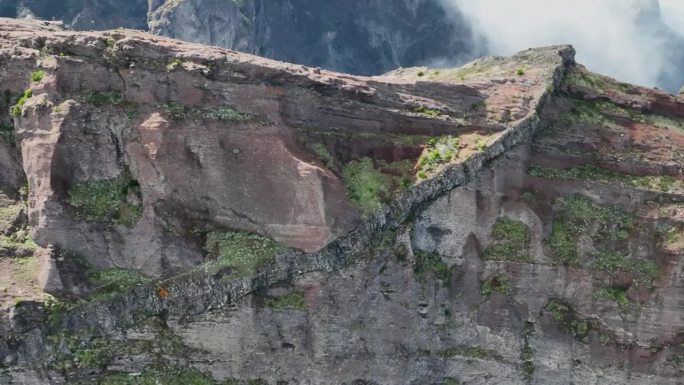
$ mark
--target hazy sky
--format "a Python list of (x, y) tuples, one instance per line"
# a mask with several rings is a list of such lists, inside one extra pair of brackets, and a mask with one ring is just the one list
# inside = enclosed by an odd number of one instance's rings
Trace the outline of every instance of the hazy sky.
[(681, 34), (684, 35), (684, 0), (660, 0), (661, 9), (662, 9), (663, 20), (672, 28), (676, 30)]
[[(640, 8), (657, 12), (658, 0), (575, 0), (570, 3), (544, 0), (441, 0), (457, 8), (474, 24), (476, 30), (487, 38), (489, 52), (506, 55), (531, 47), (564, 43), (572, 43), (578, 51), (577, 60), (595, 71), (605, 73), (618, 79), (648, 86), (656, 85), (658, 77), (664, 67), (672, 65), (665, 62), (667, 53), (662, 40), (655, 32), (636, 25), (634, 20)], [(684, 35), (684, 0), (659, 0), (664, 21)]]

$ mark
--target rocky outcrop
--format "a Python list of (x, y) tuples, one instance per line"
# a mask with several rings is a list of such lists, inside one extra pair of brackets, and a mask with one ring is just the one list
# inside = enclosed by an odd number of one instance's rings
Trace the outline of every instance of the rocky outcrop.
[[(1, 42), (3, 66), (17, 82), (9, 93), (30, 89), (10, 110), (16, 129), (13, 136), (28, 183), (28, 222), (49, 272), (42, 281), (60, 300), (14, 302), (0, 326), (0, 381), (10, 384), (114, 383), (409, 384), (678, 384), (683, 375), (684, 311), (682, 304), (682, 164), (684, 100), (659, 91), (630, 86), (592, 73), (575, 63), (571, 46), (527, 50), (508, 58), (484, 58), (452, 71), (410, 67), (372, 78), (344, 75), (131, 32), (73, 33), (31, 23), (7, 21)], [(133, 274), (135, 270), (164, 277), (153, 280)]]
[[(506, 128), (500, 121), (516, 121), (527, 115), (539, 91), (541, 71), (508, 86), (530, 96), (515, 100), (512, 95), (497, 95), (495, 81), (453, 87), (442, 84), (443, 91), (435, 94), (433, 83), (405, 79), (398, 75), (371, 79), (355, 78), (199, 46), (163, 41), (138, 33), (77, 34), (72, 32), (25, 33), (21, 29), (25, 24), (7, 21), (6, 51), (19, 50), (5, 56), (5, 66), (24, 70), (13, 74), (8, 93), (27, 95), (14, 107), (16, 129), (30, 192), (29, 218), (36, 242), (86, 257), (94, 266), (134, 268), (156, 276), (192, 266), (202, 261), (202, 235), (217, 230), (248, 231), (267, 235), (284, 244), (311, 252), (352, 229), (362, 216), (349, 204), (341, 177), (343, 166), (353, 159), (366, 158), (389, 165), (418, 158), (429, 137), (478, 131), (487, 136)], [(513, 78), (516, 63), (480, 63), (481, 67)], [(507, 112), (505, 117), (491, 115), (501, 106)]]

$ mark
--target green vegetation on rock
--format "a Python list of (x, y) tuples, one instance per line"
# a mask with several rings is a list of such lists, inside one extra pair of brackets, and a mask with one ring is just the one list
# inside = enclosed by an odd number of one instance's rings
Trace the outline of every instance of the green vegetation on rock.
[(228, 106), (224, 106), (216, 108), (211, 108), (207, 107), (201, 108), (193, 108), (177, 103), (170, 102), (163, 105), (162, 107), (166, 113), (173, 121), (180, 122), (190, 119), (203, 119), (221, 121), (225, 121), (238, 122), (250, 120), (252, 116), (238, 111), (232, 107)]
[(278, 310), (290, 309), (303, 311), (306, 310), (306, 304), (304, 300), (303, 294), (299, 292), (293, 292), (274, 298), (270, 298), (266, 300), (266, 305), (271, 308)]
[(117, 91), (102, 92), (98, 91), (89, 91), (82, 94), (81, 100), (87, 103), (92, 104), (97, 107), (112, 106), (123, 106), (127, 103), (125, 97), (121, 92)]
[(535, 370), (534, 357), (534, 351), (531, 346), (529, 341), (531, 336), (535, 334), (534, 323), (527, 321), (523, 327), (522, 334), (523, 342), (520, 354), (520, 367), (523, 374), (526, 379), (531, 378)]
[(576, 319), (571, 322), (570, 326), (573, 336), (579, 340), (586, 343), (589, 335), (589, 331), (590, 327), (589, 323), (585, 320), (580, 319)]
[(620, 118), (627, 119), (666, 130), (684, 130), (684, 124), (681, 120), (660, 115), (652, 114), (647, 114), (635, 109), (627, 108), (609, 101), (603, 100), (574, 100), (572, 112), (564, 117), (572, 122), (594, 124), (614, 128), (619, 128), (619, 125), (614, 118)]
[(232, 276), (241, 277), (248, 276), (254, 273), (257, 269), (262, 267), (273, 261), (278, 253), (284, 249), (280, 244), (269, 238), (257, 234), (242, 232), (223, 232), (216, 231), (208, 233), (206, 237), (205, 249), (217, 258), (216, 264), (218, 268), (229, 267), (234, 269)]
[(69, 202), (76, 210), (76, 215), (79, 219), (91, 222), (98, 222), (123, 225), (129, 227), (134, 226), (140, 218), (142, 213), (141, 207), (128, 202), (129, 195), (139, 199), (140, 189), (139, 184), (133, 179), (128, 171), (124, 171), (116, 178), (110, 180), (86, 182), (75, 185), (69, 191)]
[(498, 260), (518, 262), (531, 262), (532, 260), (529, 254), (530, 233), (528, 227), (522, 222), (510, 219), (511, 218), (502, 217), (497, 220), (492, 229), (492, 242), (484, 252), (483, 259)]
[(616, 172), (608, 170), (591, 165), (585, 165), (567, 169), (557, 169), (534, 166), (528, 170), (529, 175), (539, 178), (550, 179), (590, 180), (608, 183), (621, 182), (640, 188), (644, 188), (666, 192), (684, 190), (684, 181), (676, 179), (671, 176), (635, 176)]
[[(157, 371), (166, 363), (168, 358), (184, 356), (190, 348), (186, 347), (181, 338), (171, 330), (160, 317), (150, 317), (136, 324), (135, 328), (144, 332), (136, 336), (130, 336), (126, 338), (106, 336), (89, 336), (89, 329), (77, 334), (60, 331), (46, 336), (46, 343), (53, 347), (61, 346), (67, 348), (58, 350), (56, 355), (49, 364), (50, 368), (65, 371), (77, 369), (88, 369), (105, 370), (117, 357), (126, 356), (137, 356), (145, 353), (156, 359), (154, 365), (146, 368), (142, 376), (138, 378), (120, 373), (108, 373), (101, 377), (99, 383), (118, 383), (106, 381), (115, 381), (124, 380), (135, 381), (145, 377), (149, 381), (141, 384), (156, 384), (155, 380), (167, 380)], [(193, 377), (187, 377), (187, 373), (179, 373), (181, 378), (186, 381), (190, 381)], [(139, 382), (119, 382), (123, 384), (139, 384)], [(71, 384), (81, 384), (77, 380)], [(195, 382), (180, 382), (184, 384)]]
[(183, 60), (180, 58), (176, 58), (170, 62), (166, 67), (167, 71), (171, 71), (175, 69), (183, 64)]
[(414, 272), (420, 281), (425, 281), (425, 280), (427, 274), (431, 273), (438, 279), (442, 286), (449, 286), (451, 275), (451, 270), (443, 261), (441, 257), (435, 253), (431, 253), (420, 250), (414, 250), (415, 259)]
[(599, 205), (586, 198), (576, 195), (566, 197), (559, 198), (556, 203), (559, 208), (558, 213), (552, 222), (552, 232), (546, 241), (553, 253), (560, 263), (571, 266), (580, 266), (582, 261), (577, 248), (577, 244), (581, 236), (588, 236), (595, 242), (615, 241), (626, 240), (630, 235), (636, 222), (633, 214), (627, 212), (618, 205)]
[[(129, 118), (129, 119), (134, 117), (137, 111), (135, 104), (127, 100), (121, 92), (117, 91), (110, 91), (106, 92), (96, 91), (89, 91), (82, 94), (80, 98), (82, 102), (91, 104), (97, 107), (102, 107), (111, 106), (123, 108)], [(54, 112), (60, 112), (58, 110)]]
[(622, 309), (628, 308), (632, 304), (627, 296), (626, 289), (622, 288), (611, 288), (602, 288), (594, 292), (594, 298), (606, 300), (614, 302)]
[(562, 329), (571, 334), (577, 339), (586, 343), (588, 338), (591, 327), (591, 323), (584, 319), (579, 318), (570, 306), (570, 305), (560, 300), (552, 299), (546, 304), (545, 309), (559, 325)]
[(416, 108), (416, 112), (427, 115), (433, 117), (437, 117), (441, 115), (440, 111), (435, 109), (431, 109), (424, 106), (419, 106)]
[(150, 278), (136, 271), (119, 268), (99, 269), (92, 268), (88, 273), (88, 276), (93, 285), (95, 285), (95, 290), (91, 298), (92, 299), (108, 298), (126, 292), (135, 286), (151, 282)]
[(11, 115), (17, 117), (21, 115), (22, 108), (27, 100), (33, 96), (32, 90), (30, 89), (26, 89), (21, 96), (14, 105), (10, 107), (10, 111)]
[(357, 206), (363, 215), (368, 215), (382, 208), (383, 203), (388, 202), (396, 191), (411, 184), (412, 180), (410, 176), (410, 161), (403, 161), (387, 164), (380, 162), (377, 168), (371, 158), (365, 157), (360, 159), (351, 161), (343, 166), (343, 181), (347, 190), (347, 195), (352, 202)]
[(442, 165), (448, 163), (457, 158), (459, 151), (460, 140), (456, 137), (450, 136), (445, 136), (438, 138), (434, 138), (430, 140), (417, 161), (416, 169), (418, 170), (417, 175), (422, 178), (426, 177), (428, 173), (434, 172)]
[(571, 314), (571, 310), (570, 306), (563, 302), (556, 300), (552, 300), (546, 305), (545, 309), (550, 312), (552, 316), (555, 320), (560, 322), (566, 320), (569, 315)]
[(46, 73), (42, 70), (38, 70), (31, 73), (31, 80), (34, 82), (38, 82), (42, 80), (45, 74)]
[(325, 144), (318, 142), (311, 145), (311, 149), (323, 162), (326, 166), (331, 167), (335, 164), (335, 159), (330, 153), (325, 145)]
[(652, 261), (632, 257), (623, 253), (616, 251), (606, 251), (593, 256), (592, 267), (596, 270), (608, 272), (612, 273), (617, 272), (623, 272), (631, 274), (634, 282), (636, 286), (652, 286), (654, 281), (658, 275), (658, 267), (656, 263)]
[[(208, 374), (201, 372), (197, 369), (161, 366), (147, 368), (140, 374), (132, 374), (113, 372), (106, 373), (97, 383), (97, 385), (222, 385), (222, 383), (214, 379)], [(68, 383), (68, 385), (80, 385), (93, 384), (92, 382), (86, 381), (82, 382), (78, 381)]]
[(489, 298), (493, 293), (498, 293), (505, 296), (509, 296), (511, 293), (511, 289), (509, 281), (509, 277), (505, 274), (501, 273), (488, 277), (482, 284), (481, 288), (481, 292), (485, 298)]

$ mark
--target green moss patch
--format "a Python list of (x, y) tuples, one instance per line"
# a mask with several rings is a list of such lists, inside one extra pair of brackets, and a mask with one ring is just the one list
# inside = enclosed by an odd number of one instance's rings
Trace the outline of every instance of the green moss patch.
[(429, 139), (427, 146), (423, 151), (417, 162), (417, 175), (422, 178), (426, 178), (428, 174), (435, 171), (441, 166), (450, 162), (458, 157), (460, 141), (459, 138), (451, 136), (444, 136), (444, 137)]
[(628, 273), (633, 276), (633, 281), (636, 286), (644, 286), (651, 287), (658, 275), (658, 267), (656, 263), (652, 261), (632, 257), (623, 253), (616, 251), (606, 251), (593, 256), (592, 266), (594, 270), (604, 271), (609, 273), (620, 272)]
[(496, 274), (486, 279), (482, 284), (481, 288), (481, 292), (485, 298), (489, 298), (492, 294), (497, 293), (506, 296), (511, 296), (511, 288), (508, 275), (504, 274)]
[(258, 268), (265, 266), (273, 261), (278, 253), (285, 249), (280, 244), (269, 238), (252, 233), (238, 232), (220, 232), (217, 231), (207, 234), (205, 248), (210, 254), (214, 255), (217, 259), (216, 263), (218, 268), (227, 267), (234, 269), (232, 275), (241, 277), (254, 274)]
[(382, 208), (383, 203), (389, 202), (392, 196), (399, 190), (411, 184), (412, 180), (410, 176), (410, 161), (406, 161), (396, 162), (389, 164), (378, 162), (377, 167), (371, 158), (366, 157), (352, 161), (343, 166), (343, 181), (347, 190), (347, 196), (359, 209), (363, 215), (368, 215)]
[(88, 273), (91, 283), (96, 287), (92, 298), (108, 298), (126, 292), (135, 286), (151, 282), (150, 278), (136, 271), (118, 268), (102, 269), (96, 269), (92, 268)]
[[(114, 338), (110, 336), (88, 336), (89, 331), (85, 329), (84, 333), (74, 334), (62, 331), (47, 335), (45, 339), (48, 345), (55, 348), (63, 347), (55, 350), (57, 356), (48, 364), (51, 368), (64, 371), (70, 371), (75, 369), (104, 370), (118, 357), (127, 356), (136, 356), (145, 354), (159, 363), (165, 362), (168, 357), (184, 357), (191, 349), (184, 344), (181, 338), (158, 317), (151, 317), (139, 323), (134, 327), (143, 331), (144, 339), (138, 339), (131, 336), (127, 338)], [(123, 379), (129, 376), (119, 373), (107, 373), (99, 381), (104, 381), (110, 378)], [(144, 370), (150, 375), (157, 370), (158, 366), (152, 366)], [(153, 377), (159, 380), (165, 377)], [(135, 380), (134, 376), (130, 376), (131, 380)], [(80, 382), (71, 382), (76, 384)]]
[(46, 73), (42, 70), (38, 70), (31, 73), (31, 80), (34, 82), (38, 82), (42, 80), (45, 74)]
[(118, 177), (111, 180), (88, 182), (75, 185), (69, 191), (69, 202), (76, 210), (76, 218), (90, 222), (97, 222), (123, 225), (129, 227), (134, 226), (140, 218), (142, 213), (141, 207), (127, 202), (127, 198), (131, 193), (139, 198), (140, 194), (139, 184), (131, 178), (130, 172), (125, 171)]
[(503, 361), (503, 356), (497, 352), (493, 350), (484, 348), (480, 346), (458, 346), (456, 347), (448, 348), (437, 352), (438, 356), (443, 358), (462, 357), (469, 358), (473, 358), (485, 360)]
[(416, 108), (416, 112), (427, 115), (433, 117), (437, 117), (441, 115), (440, 111), (435, 109), (431, 109), (424, 106), (420, 106)]
[(660, 115), (645, 114), (637, 110), (626, 108), (610, 102), (601, 100), (585, 101), (575, 100), (572, 112), (569, 116), (570, 120), (576, 122), (588, 123), (608, 127), (619, 128), (620, 126), (615, 122), (615, 118), (621, 118), (628, 119), (633, 121), (665, 130), (684, 130), (684, 123), (680, 120)]
[(545, 308), (552, 316), (556, 321), (562, 322), (566, 320), (572, 314), (572, 310), (569, 305), (563, 302), (556, 300), (552, 300), (548, 302)]
[(524, 377), (527, 379), (531, 378), (535, 370), (534, 357), (534, 351), (531, 346), (530, 341), (530, 337), (535, 333), (534, 324), (528, 321), (524, 325), (521, 335), (522, 333), (523, 342), (520, 354), (520, 368), (523, 373)]
[(608, 170), (591, 165), (585, 165), (567, 169), (559, 169), (547, 168), (535, 166), (528, 170), (529, 175), (539, 178), (552, 179), (581, 180), (579, 181), (590, 180), (608, 183), (621, 182), (637, 187), (666, 192), (684, 190), (684, 181), (675, 178), (671, 176), (633, 176)]
[(582, 235), (589, 236), (594, 242), (623, 241), (628, 239), (635, 225), (636, 220), (633, 214), (627, 212), (618, 205), (599, 205), (586, 198), (579, 196), (570, 196), (557, 199), (556, 210), (557, 214), (552, 223), (552, 232), (546, 241), (555, 256), (560, 263), (571, 266), (580, 266), (582, 261), (577, 248), (577, 243)]
[(26, 89), (13, 106), (10, 107), (10, 111), (11, 115), (17, 117), (21, 115), (22, 108), (25, 104), (26, 101), (33, 96), (33, 94), (31, 89)]
[(306, 311), (306, 305), (302, 293), (296, 292), (292, 292), (275, 298), (270, 298), (266, 300), (266, 305), (271, 308), (278, 310), (283, 310), (288, 309)]
[(522, 222), (503, 217), (498, 219), (491, 230), (492, 242), (483, 255), (484, 259), (509, 261), (518, 262), (531, 262), (532, 260), (529, 254), (530, 233), (528, 227)]
[(586, 343), (588, 339), (590, 330), (592, 329), (592, 322), (579, 318), (570, 305), (560, 300), (551, 299), (544, 308), (547, 313), (549, 313), (562, 329), (571, 334), (577, 339)]
[(323, 143), (318, 142), (311, 145), (311, 149), (319, 158), (326, 166), (331, 167), (335, 164), (335, 159), (330, 153), (327, 148)]
[(627, 295), (627, 290), (623, 288), (614, 288), (601, 288), (594, 292), (594, 298), (599, 299), (610, 301), (616, 303), (621, 309), (625, 309), (629, 308), (632, 304)]
[(127, 102), (124, 96), (121, 92), (117, 91), (110, 91), (106, 92), (96, 91), (87, 91), (80, 96), (82, 101), (93, 105), (97, 107), (114, 106), (123, 106), (127, 104)]
[(414, 272), (420, 281), (425, 281), (427, 274), (433, 274), (443, 286), (448, 286), (451, 278), (451, 269), (445, 264), (440, 256), (434, 253), (425, 252), (420, 250), (414, 250), (415, 259)]

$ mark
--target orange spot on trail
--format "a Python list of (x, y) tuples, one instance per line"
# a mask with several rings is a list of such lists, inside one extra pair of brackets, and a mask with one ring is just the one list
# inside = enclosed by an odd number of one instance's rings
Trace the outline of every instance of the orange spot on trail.
[(158, 294), (161, 299), (165, 299), (170, 295), (170, 291), (164, 287), (162, 286), (160, 286), (157, 291), (158, 291)]

